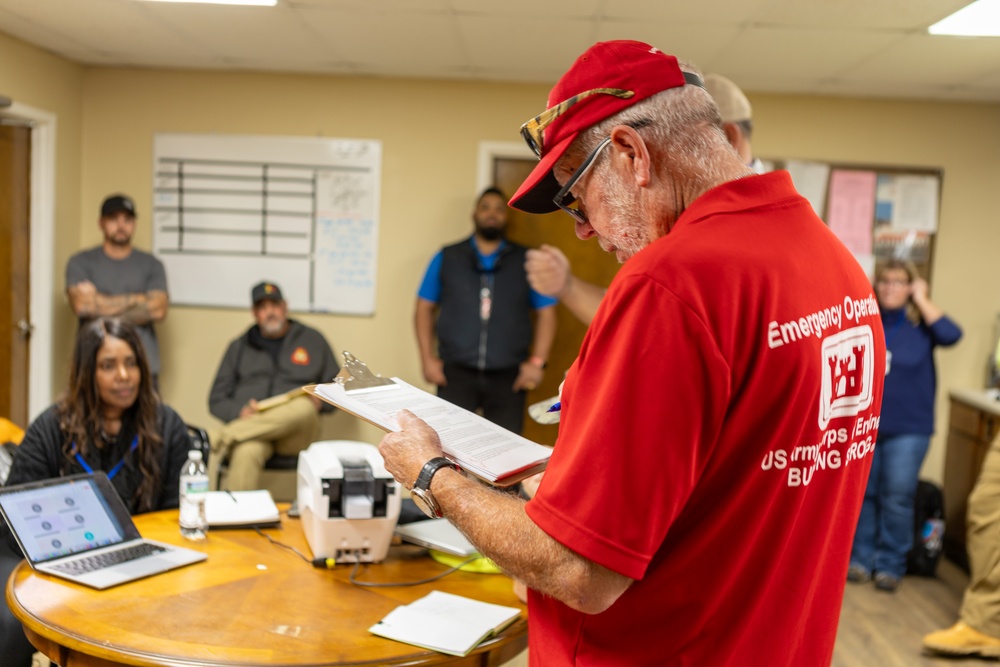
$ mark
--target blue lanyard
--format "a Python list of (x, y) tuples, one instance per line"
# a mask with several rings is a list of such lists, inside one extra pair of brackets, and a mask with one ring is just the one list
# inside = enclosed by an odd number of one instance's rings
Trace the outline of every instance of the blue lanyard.
[[(139, 441), (138, 435), (135, 435), (128, 451), (122, 458), (107, 474), (108, 480), (113, 479), (123, 466), (128, 455), (137, 449)], [(88, 463), (84, 459), (79, 452), (76, 444), (74, 441), (73, 448), (74, 456), (78, 462), (84, 469), (88, 473), (93, 473), (94, 471)]]

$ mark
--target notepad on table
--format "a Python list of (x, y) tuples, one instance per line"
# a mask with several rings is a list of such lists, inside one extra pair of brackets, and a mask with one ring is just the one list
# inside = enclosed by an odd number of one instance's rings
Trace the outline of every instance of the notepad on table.
[(276, 526), (280, 524), (280, 513), (269, 491), (265, 490), (253, 490), (249, 491), (216, 491), (208, 492), (206, 500), (206, 518), (210, 528), (239, 528)]
[(501, 631), (516, 620), (520, 614), (520, 609), (488, 603), (439, 591), (433, 591), (427, 595), (409, 604), (398, 607), (369, 629), (372, 633), (389, 639), (456, 656), (465, 656), (485, 639)]

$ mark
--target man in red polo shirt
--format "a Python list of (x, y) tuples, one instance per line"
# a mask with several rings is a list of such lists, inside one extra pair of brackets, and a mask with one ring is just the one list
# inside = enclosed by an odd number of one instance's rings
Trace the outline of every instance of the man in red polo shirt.
[(885, 366), (884, 338), (871, 285), (858, 263), (794, 189), (787, 171), (757, 175), (739, 159), (722, 130), (719, 112), (696, 71), (646, 43), (619, 41), (596, 44), (581, 56), (550, 93), (548, 109), (521, 129), (541, 161), (511, 201), (513, 207), (539, 213), (562, 209), (572, 215), (580, 239), (593, 237), (624, 264), (603, 300), (564, 384), (559, 440), (538, 492), (528, 503), (481, 486), (450, 468), (434, 431), (409, 413), (401, 416), (402, 432), (387, 435), (380, 446), (390, 472), (421, 495), (430, 509), (451, 519), (490, 559), (529, 587), (529, 660), (545, 667), (568, 665), (818, 666), (831, 661), (850, 549), (876, 438)]

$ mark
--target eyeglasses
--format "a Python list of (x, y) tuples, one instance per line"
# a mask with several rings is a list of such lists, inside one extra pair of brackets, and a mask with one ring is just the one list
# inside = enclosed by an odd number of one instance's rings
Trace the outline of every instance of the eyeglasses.
[(527, 144), (537, 157), (541, 157), (543, 145), (543, 131), (559, 117), (580, 101), (596, 94), (607, 94), (623, 99), (628, 99), (635, 95), (634, 91), (612, 88), (595, 88), (573, 96), (559, 103), (548, 109), (541, 114), (523, 124), (520, 131)]
[(611, 142), (612, 138), (610, 135), (603, 140), (598, 145), (581, 164), (554, 197), (553, 202), (561, 209), (573, 217), (578, 224), (589, 224), (589, 220), (584, 212), (578, 208), (570, 208), (569, 206), (575, 199), (570, 192), (572, 188), (587, 172), (593, 165), (601, 151)]
[[(543, 148), (543, 133), (545, 129), (577, 103), (582, 100), (597, 94), (605, 94), (627, 100), (635, 95), (635, 91), (613, 88), (595, 88), (575, 95), (555, 105), (522, 125), (521, 134), (532, 151), (540, 158)], [(704, 83), (701, 77), (691, 72), (681, 72), (686, 85), (693, 85), (705, 89)]]

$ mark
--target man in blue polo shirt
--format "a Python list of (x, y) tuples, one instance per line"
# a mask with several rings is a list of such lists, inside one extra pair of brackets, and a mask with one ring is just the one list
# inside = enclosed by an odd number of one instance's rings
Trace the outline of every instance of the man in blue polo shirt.
[[(431, 261), (418, 292), (415, 317), (415, 326), (425, 380), (438, 386), (438, 396), (471, 411), (481, 410), (484, 417), (516, 433), (522, 432), (525, 392), (535, 389), (541, 381), (556, 328), (555, 299), (538, 294), (529, 287), (524, 266), (527, 249), (505, 239), (508, 210), (505, 194), (491, 186), (480, 195), (472, 215), (476, 230), (472, 236), (440, 250)], [(438, 351), (434, 349), (435, 333), (438, 341)]]

